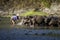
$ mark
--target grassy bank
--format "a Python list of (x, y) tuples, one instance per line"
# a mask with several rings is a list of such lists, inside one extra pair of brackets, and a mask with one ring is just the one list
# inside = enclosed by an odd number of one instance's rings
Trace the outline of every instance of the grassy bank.
[(31, 16), (38, 15), (43, 16), (47, 16), (48, 14), (44, 12), (38, 11), (29, 11), (20, 15), (21, 16)]

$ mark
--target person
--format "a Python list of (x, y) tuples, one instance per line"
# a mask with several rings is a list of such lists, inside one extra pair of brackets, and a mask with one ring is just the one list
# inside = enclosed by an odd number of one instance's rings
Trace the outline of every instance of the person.
[(13, 25), (15, 24), (17, 20), (17, 17), (14, 13), (12, 17), (11, 16), (11, 21)]
[(1, 22), (1, 17), (0, 20)]
[(19, 19), (19, 14), (16, 14), (18, 21)]

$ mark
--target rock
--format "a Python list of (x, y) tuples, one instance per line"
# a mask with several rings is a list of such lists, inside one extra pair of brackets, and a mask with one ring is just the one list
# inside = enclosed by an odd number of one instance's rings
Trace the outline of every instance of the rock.
[(35, 33), (35, 35), (38, 35), (38, 33)]
[(47, 35), (44, 33), (42, 33), (42, 35)]
[(25, 35), (28, 35), (28, 33), (25, 33)]

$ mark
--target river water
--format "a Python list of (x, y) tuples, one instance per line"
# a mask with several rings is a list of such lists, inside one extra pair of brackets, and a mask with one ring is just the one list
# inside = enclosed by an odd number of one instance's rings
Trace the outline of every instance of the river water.
[[(5, 29), (7, 28), (3, 29), (0, 29), (0, 40), (60, 40), (60, 36), (58, 35), (57, 37), (57, 34), (60, 34), (60, 30), (56, 30), (44, 29), (38, 29), (40, 30), (34, 29), (28, 29), (16, 28)], [(56, 34), (56, 36), (52, 36), (52, 33), (53, 35)], [(51, 36), (48, 36), (48, 34), (51, 35)]]

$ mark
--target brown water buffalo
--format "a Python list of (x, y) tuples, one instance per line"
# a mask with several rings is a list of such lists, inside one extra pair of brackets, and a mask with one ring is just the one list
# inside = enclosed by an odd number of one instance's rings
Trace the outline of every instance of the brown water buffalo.
[(44, 17), (42, 16), (37, 16), (35, 20), (35, 23), (39, 25), (38, 26), (42, 25), (41, 26), (45, 24), (44, 19)]

